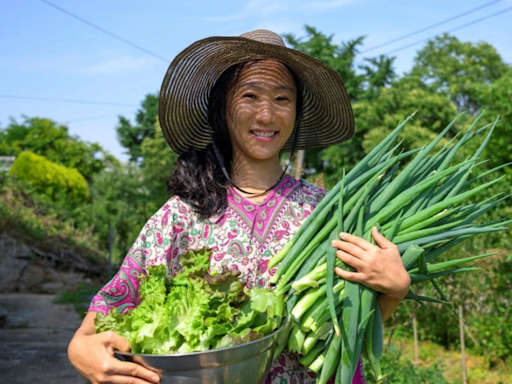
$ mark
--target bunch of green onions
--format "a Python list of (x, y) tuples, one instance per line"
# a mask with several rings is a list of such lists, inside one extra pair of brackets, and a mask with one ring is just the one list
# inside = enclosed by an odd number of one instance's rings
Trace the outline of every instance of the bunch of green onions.
[[(488, 142), (497, 122), (475, 129), (480, 115), (458, 141), (457, 135), (439, 150), (433, 154), (435, 148), (461, 115), (454, 119), (432, 142), (420, 149), (399, 153), (401, 142), (395, 145), (397, 138), (412, 114), (358, 164), (325, 196), (294, 237), (269, 263), (269, 268), (280, 265), (271, 281), (277, 293), (287, 295), (287, 308), (292, 324), (287, 342), (280, 345), (278, 352), (287, 345), (289, 351), (301, 353), (300, 362), (318, 374), (317, 383), (324, 384), (336, 373), (336, 383), (351, 383), (362, 353), (366, 356), (378, 381), (383, 379), (379, 362), (383, 347), (383, 326), (376, 292), (359, 284), (343, 280), (334, 274), (334, 266), (353, 270), (336, 258), (336, 249), (331, 246), (331, 241), (339, 238), (339, 232), (348, 232), (372, 242), (371, 229), (376, 225), (384, 235), (398, 246), (403, 263), (411, 278), (412, 285), (427, 281), (431, 282), (442, 299), (414, 295), (412, 288), (407, 298), (420, 302), (431, 301), (450, 305), (436, 279), (440, 276), (477, 269), (458, 265), (493, 255), (493, 253), (434, 263), (436, 258), (464, 240), (482, 233), (504, 230), (503, 226), (512, 220), (479, 224), (473, 224), (476, 219), (508, 197), (499, 194), (477, 203), (468, 204), (468, 199), (499, 181), (501, 177), (482, 184), (482, 180), (490, 173), (503, 168), (506, 164), (472, 177), (473, 169), (484, 162), (479, 158)], [(472, 139), (486, 130), (490, 130), (474, 154), (463, 162), (453, 163), (457, 151)], [(410, 159), (407, 165), (400, 170), (400, 161)]]

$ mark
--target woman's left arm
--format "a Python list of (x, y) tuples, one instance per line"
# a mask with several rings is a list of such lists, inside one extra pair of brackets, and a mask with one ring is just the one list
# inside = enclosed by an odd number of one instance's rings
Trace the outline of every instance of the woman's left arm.
[(407, 295), (411, 282), (410, 277), (402, 262), (401, 256), (396, 245), (387, 239), (374, 227), (371, 232), (376, 244), (371, 243), (359, 237), (344, 233), (340, 234), (341, 240), (333, 240), (332, 245), (338, 249), (337, 257), (345, 263), (353, 267), (355, 271), (346, 271), (338, 267), (335, 268), (335, 273), (342, 278), (349, 281), (360, 283), (380, 293), (379, 300), (382, 317), (384, 321), (395, 311), (401, 301)]

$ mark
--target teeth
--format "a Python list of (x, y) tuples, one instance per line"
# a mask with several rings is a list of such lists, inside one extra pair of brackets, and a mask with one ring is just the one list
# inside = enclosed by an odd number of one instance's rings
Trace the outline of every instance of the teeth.
[(257, 136), (264, 137), (271, 137), (275, 135), (277, 133), (275, 132), (266, 132), (256, 131), (252, 131), (253, 134)]

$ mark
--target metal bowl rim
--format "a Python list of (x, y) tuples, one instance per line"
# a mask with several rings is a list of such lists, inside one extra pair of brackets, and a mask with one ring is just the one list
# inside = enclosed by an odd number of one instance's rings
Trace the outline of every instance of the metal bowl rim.
[(177, 354), (146, 354), (126, 352), (115, 350), (115, 353), (120, 355), (127, 356), (134, 356), (158, 358), (183, 357), (190, 356), (190, 357), (202, 355), (207, 354), (218, 353), (229, 350), (235, 349), (252, 345), (263, 341), (271, 338), (275, 336), (280, 332), (286, 329), (288, 325), (288, 319), (284, 318), (279, 328), (278, 328), (270, 334), (258, 339), (244, 343), (229, 347), (208, 350), (188, 353)]

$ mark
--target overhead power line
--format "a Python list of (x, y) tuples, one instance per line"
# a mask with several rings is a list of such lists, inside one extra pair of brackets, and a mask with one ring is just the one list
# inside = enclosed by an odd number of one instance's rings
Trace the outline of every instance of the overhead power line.
[(413, 46), (419, 44), (423, 43), (433, 38), (441, 35), (446, 33), (450, 33), (467, 27), (497, 16), (512, 10), (511, 6), (500, 11), (473, 21), (452, 29), (421, 40), (415, 42), (401, 47), (391, 51), (385, 53), (384, 55), (388, 55), (405, 49)]
[(131, 108), (139, 106), (135, 104), (122, 103), (104, 102), (85, 100), (61, 99), (48, 98), (27, 96), (10, 95), (6, 94), (0, 94), (0, 98), (6, 99), (19, 100), (30, 100), (50, 102), (58, 102), (71, 103), (82, 104), (105, 105), (114, 106), (129, 107)]
[(170, 63), (170, 60), (165, 58), (142, 47), (136, 44), (97, 25), (77, 15), (46, 0), (39, 0), (42, 2), (50, 6), (71, 17), (99, 31), (112, 37), (139, 50), (156, 58), (167, 63)]
[(369, 48), (360, 53), (365, 53), (388, 45), (418, 34), (439, 26), (447, 23), (482, 9), (502, 1), (503, 0), (494, 0), (465, 12), (454, 16), (442, 21), (436, 23), (405, 35), (401, 36), (391, 40)]

